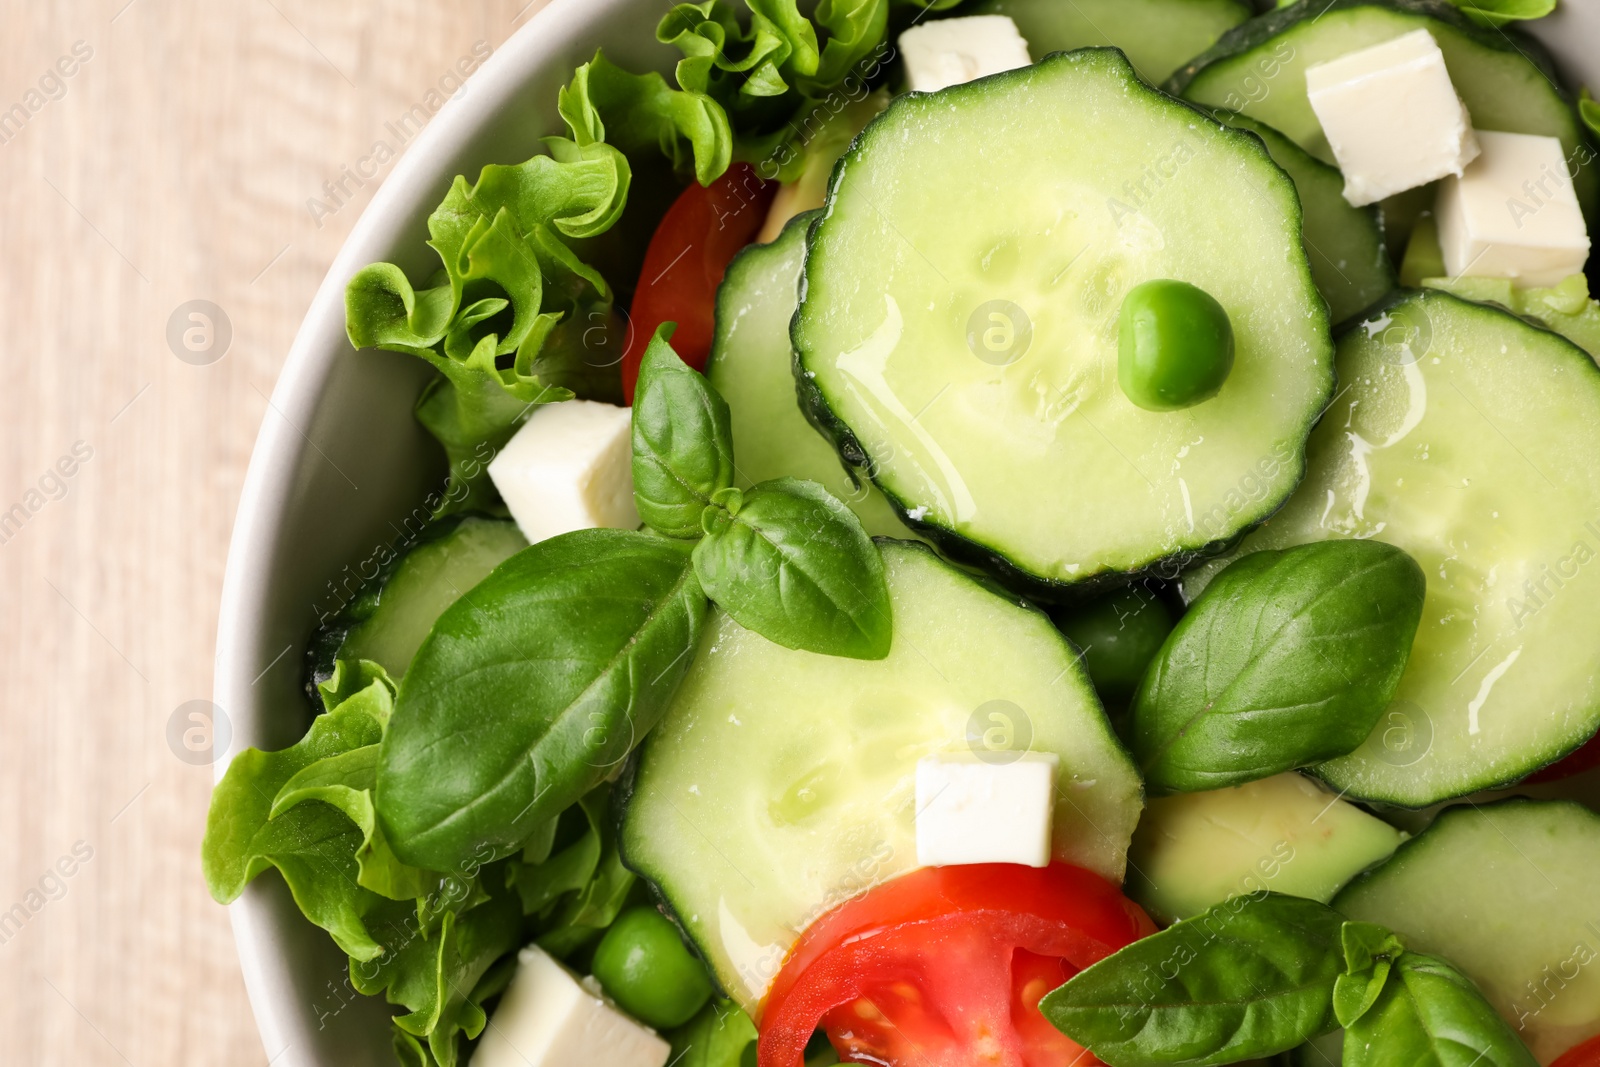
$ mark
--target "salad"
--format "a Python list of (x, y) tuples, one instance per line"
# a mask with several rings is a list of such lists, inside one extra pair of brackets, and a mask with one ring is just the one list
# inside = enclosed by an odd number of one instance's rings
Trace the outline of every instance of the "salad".
[(675, 5), (656, 32), (680, 56), (671, 79), (593, 56), (559, 92), (564, 131), (529, 160), (458, 178), (428, 221), (434, 276), (374, 263), (348, 282), (351, 342), (427, 360), (438, 371), (415, 405), (445, 459), (426, 519), (336, 581), (306, 651), (310, 728), (290, 749), (238, 753), (214, 792), (202, 857), (212, 895), (226, 904), (269, 867), (349, 959), (350, 986), (393, 1005), (393, 1051), (409, 1067), (813, 1067), (840, 1062), (909, 1067), (1204, 1067), (1271, 1059), (1286, 1067), (1600, 1066), (1600, 821), (1591, 772), (1600, 762), (1600, 312), (1584, 275), (1600, 193), (1600, 106), (1570, 93), (1518, 21), (1548, 14), (1555, 0), (1302, 0), (1259, 13), (1237, 0), (824, 0), (808, 15), (792, 0)]

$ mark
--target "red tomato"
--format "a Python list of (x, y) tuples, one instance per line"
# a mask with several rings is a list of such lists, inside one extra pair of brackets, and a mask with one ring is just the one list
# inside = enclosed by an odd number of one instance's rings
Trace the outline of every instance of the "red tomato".
[(821, 1024), (843, 1060), (906, 1067), (1058, 1067), (1071, 1062), (1098, 1063), (1046, 1021), (1037, 1008), (1040, 998), (1080, 969), (1155, 931), (1147, 915), (1103, 878), (1082, 869), (1058, 863), (1043, 869), (1003, 864), (925, 868), (880, 886), (826, 914), (804, 932), (773, 984), (764, 1007), (758, 1050), (758, 1067), (800, 1067), (807, 1038)]
[(1552, 782), (1574, 776), (1600, 767), (1600, 735), (1598, 735), (1561, 760), (1535, 773), (1524, 780), (1525, 785)]
[(1586, 1041), (1565, 1052), (1553, 1063), (1551, 1067), (1600, 1067), (1600, 1035)]
[(737, 162), (707, 188), (692, 182), (669, 208), (649, 243), (629, 313), (630, 333), (622, 361), (624, 396), (631, 405), (642, 355), (657, 327), (667, 320), (678, 323), (671, 339), (674, 351), (692, 367), (702, 370), (710, 351), (713, 334), (715, 295), (730, 259), (757, 236), (778, 185), (760, 179), (750, 165)]

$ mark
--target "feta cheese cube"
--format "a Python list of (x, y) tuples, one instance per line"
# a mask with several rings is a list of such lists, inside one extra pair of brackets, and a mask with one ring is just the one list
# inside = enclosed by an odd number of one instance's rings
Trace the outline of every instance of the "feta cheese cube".
[(1478, 154), (1479, 148), (1469, 114), (1453, 86), (1441, 51), (1429, 31), (1420, 29), (1394, 39), (1308, 68), (1305, 74), (1309, 100), (1346, 181), (1344, 196), (1353, 206), (1361, 206), (1462, 171)]
[(1562, 144), (1556, 137), (1481, 131), (1482, 155), (1458, 178), (1447, 179), (1439, 193), (1435, 211), (1446, 270), (1451, 277), (1467, 276), (1509, 278), (1529, 288), (1557, 286), (1566, 277), (1582, 272), (1591, 247), (1585, 222), (1571, 181)]
[(671, 1054), (668, 1042), (584, 988), (572, 974), (540, 948), (529, 945), (519, 953), (517, 971), (485, 1029), (471, 1061), (471, 1067), (627, 1067), (663, 1067)]
[(631, 458), (631, 409), (598, 402), (576, 399), (538, 407), (488, 466), (488, 473), (525, 537), (531, 544), (573, 530), (601, 527), (633, 529), (641, 525), (633, 497)]
[[(938, 755), (919, 760), (916, 771), (916, 834), (918, 862), (922, 867), (982, 863), (1012, 863), (1036, 867), (1048, 866), (1051, 855), (1051, 832), (1055, 802), (1054, 787), (1058, 759), (1054, 754), (1018, 753), (989, 753), (983, 758), (967, 755)], [(995, 756), (1015, 755), (1011, 762), (999, 762)]]
[(1032, 62), (1026, 43), (1009, 15), (979, 15), (926, 21), (904, 31), (898, 39), (904, 61), (909, 90), (930, 92), (1004, 71), (1026, 66)]

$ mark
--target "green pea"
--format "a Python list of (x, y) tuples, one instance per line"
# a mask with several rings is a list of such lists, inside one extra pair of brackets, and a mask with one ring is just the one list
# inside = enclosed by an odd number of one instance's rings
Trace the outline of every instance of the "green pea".
[(1084, 664), (1097, 691), (1112, 710), (1129, 703), (1150, 663), (1155, 657), (1174, 624), (1171, 612), (1159, 596), (1145, 588), (1134, 588), (1107, 597), (1058, 619), (1058, 627), (1082, 651)]
[(1133, 288), (1125, 298), (1119, 314), (1118, 377), (1122, 392), (1136, 405), (1150, 411), (1171, 411), (1193, 406), (1216, 395), (1234, 366), (1234, 336), (1227, 313), (1212, 296), (1191, 284), (1173, 280), (1154, 280)]
[(685, 946), (676, 926), (651, 906), (637, 906), (622, 913), (607, 930), (595, 949), (591, 970), (607, 994), (632, 1016), (657, 1029), (670, 1029), (686, 1023), (709, 999), (713, 991), (704, 966)]

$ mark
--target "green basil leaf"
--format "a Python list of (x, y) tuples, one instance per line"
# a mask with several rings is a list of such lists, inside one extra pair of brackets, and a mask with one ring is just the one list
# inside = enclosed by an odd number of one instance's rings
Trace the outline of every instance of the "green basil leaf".
[(1247, 555), (1223, 570), (1175, 627), (1140, 685), (1132, 707), (1130, 747), (1153, 793), (1211, 790), (1255, 780), (1343, 755), (1366, 740), (1395, 694), (1420, 620), (1426, 581), (1419, 566), (1404, 551), (1376, 541), (1339, 540)]
[(1282, 1053), (1337, 1026), (1329, 1002), (1343, 962), (1340, 946), (1341, 917), (1329, 907), (1306, 899), (1273, 894), (1235, 898), (1127, 947), (1079, 973), (1039, 1003), (1047, 1020), (1111, 1067), (1210, 1067)]
[(743, 495), (736, 514), (720, 507), (707, 514), (707, 535), (695, 547), (692, 559), (703, 589), (718, 605), (743, 626), (785, 647), (859, 659), (880, 659), (888, 655), (891, 639), (891, 608), (881, 556), (852, 511), (816, 483), (786, 477), (758, 485)]
[(1538, 19), (1550, 14), (1555, 9), (1557, 0), (1451, 0), (1455, 5), (1473, 21), (1489, 28), (1496, 28), (1515, 21)]
[(666, 1035), (671, 1045), (670, 1064), (674, 1067), (742, 1067), (746, 1051), (758, 1038), (757, 1030), (747, 1014), (730, 1001), (712, 1000), (687, 1023)]
[(544, 824), (603, 781), (659, 718), (681, 679), (699, 637), (706, 605), (684, 545), (646, 533), (595, 529), (552, 537), (511, 557), (441, 615), (404, 676), (380, 756), (375, 800), (377, 813), (394, 853), (409, 864), (448, 872), (517, 850)]
[(1391, 931), (1377, 924), (1362, 922), (1346, 922), (1340, 932), (1347, 970), (1336, 981), (1333, 997), (1334, 1010), (1341, 1026), (1349, 1027), (1373, 1006), (1383, 991), (1394, 963), (1405, 950), (1403, 942)]
[(1346, 1028), (1342, 1067), (1534, 1067), (1537, 1062), (1509, 1024), (1501, 1018), (1470, 980), (1442, 959), (1407, 951), (1394, 963), (1387, 982), (1372, 1008)]
[(383, 939), (383, 953), (370, 961), (351, 961), (351, 983), (359, 992), (370, 995), (384, 994), (389, 1002), (408, 1009), (408, 1014), (398, 1016), (393, 1023), (402, 1032), (424, 1040), (420, 1043), (441, 1067), (456, 1067), (459, 1062), (459, 1035), (478, 1037), (488, 1020), (477, 994), (479, 982), (496, 962), (521, 945), (521, 912), (514, 895), (503, 893), (459, 915), (447, 912), (437, 930), (429, 931), (419, 925), (413, 908), (398, 902), (388, 905), (373, 926)]
[(687, 366), (672, 349), (668, 340), (675, 324), (660, 325), (643, 354), (632, 413), (632, 467), (636, 506), (644, 523), (665, 536), (691, 539), (701, 536), (701, 515), (715, 494), (732, 486), (734, 470), (729, 406), (704, 377)]
[(213, 897), (220, 903), (231, 903), (257, 875), (269, 867), (278, 868), (304, 916), (329, 932), (342, 950), (357, 960), (371, 960), (384, 950), (369, 930), (368, 916), (386, 904), (383, 897), (360, 884), (359, 854), (365, 835), (342, 811), (323, 803), (305, 803), (273, 817), (273, 799), (299, 772), (322, 761), (377, 744), (382, 736), (391, 693), (387, 677), (373, 677), (370, 684), (314, 720), (308, 733), (292, 747), (271, 753), (249, 748), (236, 756), (213, 791), (202, 848), (202, 869)]

